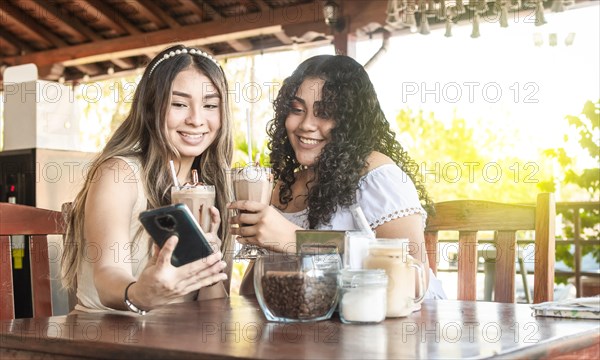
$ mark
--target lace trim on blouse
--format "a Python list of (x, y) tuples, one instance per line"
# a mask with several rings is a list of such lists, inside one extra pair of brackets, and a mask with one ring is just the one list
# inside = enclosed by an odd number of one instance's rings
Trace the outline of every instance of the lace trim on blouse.
[(392, 213), (387, 214), (377, 219), (373, 222), (369, 224), (372, 229), (374, 229), (379, 226), (387, 222), (400, 218), (416, 214), (422, 215), (423, 221), (423, 225), (425, 226), (426, 219), (427, 213), (423, 208), (418, 208), (410, 207), (412, 208), (407, 208), (395, 211)]

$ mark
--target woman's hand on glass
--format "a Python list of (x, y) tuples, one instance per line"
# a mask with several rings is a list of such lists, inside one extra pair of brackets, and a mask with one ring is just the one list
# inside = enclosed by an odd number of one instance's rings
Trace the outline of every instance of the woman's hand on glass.
[(232, 202), (227, 208), (237, 210), (237, 215), (230, 218), (231, 233), (238, 236), (237, 241), (243, 244), (257, 245), (258, 246), (280, 252), (295, 252), (295, 231), (301, 228), (291, 223), (273, 207), (256, 201), (244, 200)]
[(209, 209), (209, 213), (211, 218), (210, 228), (208, 232), (205, 232), (205, 236), (207, 240), (213, 249), (214, 253), (215, 252), (221, 251), (222, 241), (218, 236), (218, 231), (221, 224), (221, 219), (219, 210), (214, 206)]

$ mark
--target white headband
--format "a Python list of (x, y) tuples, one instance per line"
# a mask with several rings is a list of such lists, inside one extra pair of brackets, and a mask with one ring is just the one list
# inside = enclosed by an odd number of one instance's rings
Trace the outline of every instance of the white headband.
[(149, 77), (152, 73), (159, 64), (168, 59), (181, 54), (187, 54), (200, 56), (206, 58), (210, 60), (214, 63), (220, 68), (219, 64), (212, 56), (207, 53), (197, 49), (193, 48), (183, 48), (164, 54), (162, 58), (157, 61), (149, 71)]

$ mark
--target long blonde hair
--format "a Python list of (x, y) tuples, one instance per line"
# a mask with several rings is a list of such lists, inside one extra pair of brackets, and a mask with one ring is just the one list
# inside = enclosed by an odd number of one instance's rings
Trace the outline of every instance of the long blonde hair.
[[(72, 203), (71, 210), (67, 215), (67, 230), (65, 236), (65, 246), (62, 257), (61, 271), (62, 283), (65, 288), (72, 289), (76, 287), (76, 277), (84, 255), (85, 243), (84, 235), (85, 205), (91, 184), (100, 166), (107, 160), (116, 156), (137, 158), (141, 165), (140, 175), (148, 201), (148, 208), (154, 208), (170, 204), (170, 189), (172, 182), (168, 169), (168, 160), (181, 158), (179, 153), (171, 143), (166, 133), (165, 119), (168, 108), (173, 80), (182, 71), (191, 67), (196, 69), (209, 78), (215, 86), (221, 98), (221, 127), (214, 142), (193, 162), (198, 165), (202, 182), (216, 186), (216, 205), (221, 215), (221, 225), (218, 236), (223, 240), (221, 250), (226, 257), (231, 255), (232, 239), (229, 233), (226, 204), (231, 201), (231, 186), (227, 171), (231, 166), (233, 150), (233, 138), (228, 96), (228, 86), (223, 70), (213, 59), (196, 52), (192, 54), (188, 51), (169, 56), (173, 52), (184, 49), (191, 50), (180, 45), (166, 49), (156, 56), (147, 67), (135, 91), (130, 113), (108, 141), (105, 147), (94, 159), (83, 187)], [(141, 227), (133, 240), (137, 241), (142, 235)]]

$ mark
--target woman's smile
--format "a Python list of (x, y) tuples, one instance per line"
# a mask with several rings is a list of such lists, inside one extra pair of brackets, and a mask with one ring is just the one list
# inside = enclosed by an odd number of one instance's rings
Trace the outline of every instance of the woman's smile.
[(190, 145), (197, 145), (201, 143), (203, 139), (205, 134), (208, 134), (205, 132), (200, 133), (190, 132), (178, 131), (178, 133), (181, 137), (183, 141), (184, 142)]
[(318, 145), (319, 143), (325, 141), (323, 140), (313, 139), (300, 136), (298, 136), (298, 137), (300, 144), (305, 145), (311, 148), (315, 146), (313, 145)]

